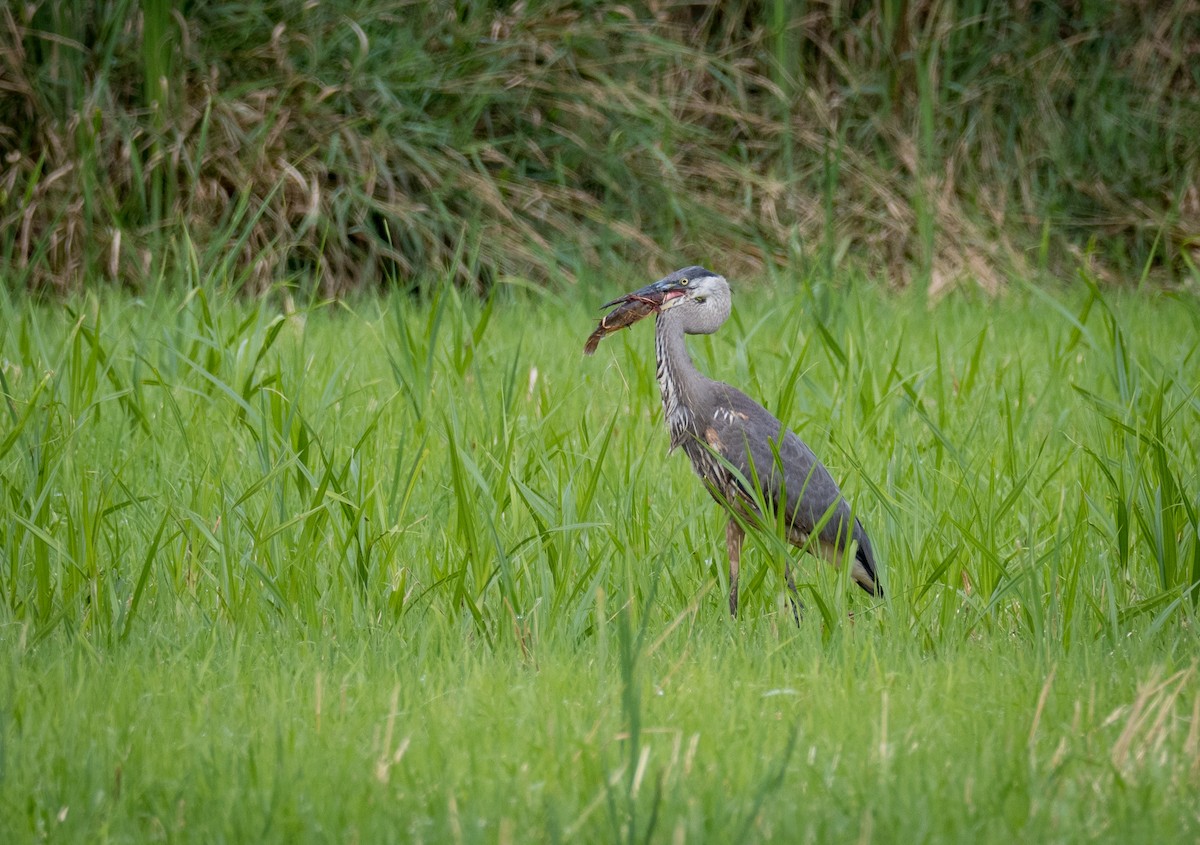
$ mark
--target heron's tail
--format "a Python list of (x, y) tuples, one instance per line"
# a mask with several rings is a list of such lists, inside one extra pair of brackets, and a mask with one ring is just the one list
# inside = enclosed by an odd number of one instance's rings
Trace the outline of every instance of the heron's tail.
[(864, 529), (856, 519), (855, 530), (855, 538), (857, 547), (852, 575), (859, 586), (872, 596), (882, 598), (884, 593), (878, 578), (878, 572), (872, 547)]

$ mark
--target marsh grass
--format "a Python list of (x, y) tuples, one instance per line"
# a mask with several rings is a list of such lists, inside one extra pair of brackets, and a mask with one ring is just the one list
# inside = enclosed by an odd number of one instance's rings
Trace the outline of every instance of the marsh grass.
[[(653, 371), (637, 330), (619, 334), (589, 369), (573, 359), (570, 326), (589, 322), (579, 306), (532, 308), (526, 292), (500, 291), (482, 303), (443, 288), (415, 309), (405, 297), (279, 307), (271, 300), (249, 303), (216, 288), (197, 287), (184, 297), (87, 296), (58, 307), (4, 299), (5, 504), (13, 518), (4, 536), (7, 605), (14, 619), (110, 636), (165, 608), (158, 593), (191, 595), (204, 615), (232, 622), (319, 628), (331, 614), (397, 625), (409, 612), (463, 617), (490, 643), (515, 617), (585, 635), (594, 590), (612, 591), (625, 555), (655, 561), (711, 530), (684, 464), (655, 458), (659, 418)], [(1112, 297), (1085, 274), (1086, 296), (1031, 290), (998, 304), (954, 299), (927, 310), (914, 299), (837, 292), (824, 308), (768, 288), (761, 306), (744, 296), (727, 333), (693, 344), (702, 369), (743, 385), (801, 432), (847, 481), (864, 521), (882, 533), (889, 580), (901, 587), (888, 612), (936, 638), (997, 626), (1059, 638), (1117, 636), (1134, 615), (1169, 618), (1196, 602), (1196, 383), (1197, 329), (1187, 304)], [(716, 565), (710, 555), (664, 577), (660, 599), (684, 605)], [(879, 337), (884, 313), (901, 328)], [(624, 573), (649, 591), (646, 571)]]
[(0, 617), (4, 641), (2, 816), (8, 841), (48, 835), (140, 838), (374, 838), (389, 830), (426, 840), (616, 839), (621, 841), (834, 838), (1010, 839), (1013, 831), (1054, 838), (1194, 836), (1199, 690), (1195, 671), (1200, 404), (1195, 377), (1200, 331), (1191, 299), (1105, 292), (1086, 271), (1072, 291), (1023, 287), (993, 301), (960, 294), (927, 307), (922, 297), (800, 279), (779, 287), (737, 283), (734, 317), (722, 333), (690, 344), (701, 369), (743, 387), (801, 432), (844, 484), (885, 565), (886, 603), (865, 598), (842, 574), (804, 558), (796, 574), (810, 611), (797, 629), (782, 586), (785, 548), (767, 531), (751, 535), (743, 563), (742, 618), (727, 620), (723, 519), (679, 456), (667, 456), (647, 325), (614, 335), (592, 359), (578, 353), (596, 314), (533, 289), (500, 287), (482, 302), (445, 285), (429, 295), (290, 303), (285, 295), (248, 302), (230, 287), (166, 285), (139, 298), (109, 291), (48, 303), (0, 292)]
[(449, 277), (477, 292), (512, 276), (545, 284), (596, 266), (678, 266), (702, 253), (723, 256), (729, 272), (762, 274), (780, 267), (857, 267), (935, 291), (965, 283), (996, 291), (1010, 274), (1066, 273), (1086, 252), (1109, 283), (1141, 274), (1155, 283), (1195, 283), (1200, 197), (1196, 188), (1200, 91), (1194, 54), (1200, 35), (1188, 1), (1019, 5), (977, 2), (689, 4), (647, 8), (567, 3), (384, 3), (365, 0), (296, 4), (272, 0), (227, 5), (74, 0), (23, 3), (0, 16), (0, 151), (0, 268), (9, 286), (71, 290), (100, 277), (143, 291), (186, 264), (186, 244), (228, 255), (245, 290), (260, 294), (282, 281), (317, 285), (325, 295), (432, 284)]

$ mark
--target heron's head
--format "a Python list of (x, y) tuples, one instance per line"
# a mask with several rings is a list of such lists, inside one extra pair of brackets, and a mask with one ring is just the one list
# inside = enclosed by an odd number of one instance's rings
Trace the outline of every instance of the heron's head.
[(633, 296), (642, 296), (657, 301), (661, 296), (661, 304), (658, 308), (660, 319), (681, 320), (685, 332), (689, 334), (709, 334), (716, 331), (730, 315), (731, 295), (729, 286), (725, 278), (700, 266), (690, 266), (676, 271), (636, 292)]

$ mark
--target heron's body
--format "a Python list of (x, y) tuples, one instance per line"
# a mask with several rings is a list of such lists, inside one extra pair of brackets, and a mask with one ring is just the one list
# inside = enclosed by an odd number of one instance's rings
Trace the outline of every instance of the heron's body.
[[(706, 377), (695, 368), (686, 347), (685, 334), (711, 334), (724, 323), (730, 312), (730, 293), (725, 279), (698, 266), (678, 271), (631, 296), (652, 295), (663, 297), (656, 323), (657, 373), (672, 449), (682, 448), (712, 496), (732, 513), (726, 533), (730, 567), (730, 612), (736, 615), (738, 574), (744, 522), (757, 522), (763, 518), (757, 502), (765, 502), (773, 511), (771, 517), (782, 514), (789, 542), (807, 548), (840, 566), (848, 549), (854, 548), (851, 576), (866, 592), (881, 596), (873, 550), (862, 524), (854, 517), (836, 482), (809, 447), (776, 417), (736, 388)], [(757, 497), (746, 485), (758, 485)]]

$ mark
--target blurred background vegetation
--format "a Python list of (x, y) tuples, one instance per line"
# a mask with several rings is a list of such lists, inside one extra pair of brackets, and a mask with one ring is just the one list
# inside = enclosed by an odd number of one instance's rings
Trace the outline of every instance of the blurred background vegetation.
[(0, 268), (8, 288), (70, 291), (105, 278), (135, 289), (184, 271), (196, 283), (214, 275), (253, 294), (286, 282), (332, 294), (445, 279), (482, 291), (506, 276), (553, 284), (604, 267), (649, 272), (705, 260), (734, 275), (791, 267), (830, 271), (849, 265), (897, 285), (1002, 287), (1009, 276), (1063, 276), (1086, 255), (1094, 274), (1116, 283), (1196, 284), (1200, 251), (1200, 13), (1197, 2), (855, 0), (612, 3), (361, 0), (142, 0), (31, 0), (0, 10)]

